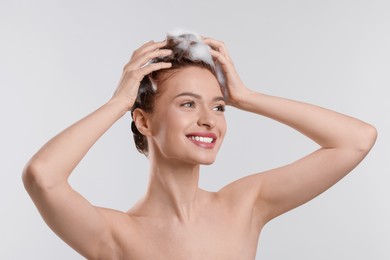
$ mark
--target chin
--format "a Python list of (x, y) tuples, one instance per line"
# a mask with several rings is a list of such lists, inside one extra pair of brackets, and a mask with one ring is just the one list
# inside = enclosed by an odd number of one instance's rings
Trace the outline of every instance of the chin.
[(183, 163), (187, 163), (197, 165), (210, 165), (214, 163), (216, 159), (214, 155), (209, 155), (205, 154), (201, 155), (196, 155), (192, 154), (194, 155), (182, 156), (184, 155), (178, 156), (172, 156), (171, 158), (178, 161), (182, 161)]
[(213, 164), (215, 162), (210, 162), (212, 163), (204, 163), (200, 164), (203, 165), (208, 166)]
[(218, 149), (200, 149), (197, 147), (191, 147), (191, 149), (178, 149), (178, 147), (174, 147), (173, 149), (163, 149), (159, 150), (162, 157), (164, 157), (169, 160), (195, 165), (210, 165), (214, 163), (217, 157)]
[(215, 156), (211, 156), (209, 156), (205, 155), (201, 156), (195, 159), (196, 158), (194, 158), (197, 163), (197, 164), (206, 165), (210, 165), (214, 163), (216, 159), (216, 157)]
[(202, 165), (212, 165), (215, 161), (214, 159), (213, 161), (208, 161), (199, 163)]

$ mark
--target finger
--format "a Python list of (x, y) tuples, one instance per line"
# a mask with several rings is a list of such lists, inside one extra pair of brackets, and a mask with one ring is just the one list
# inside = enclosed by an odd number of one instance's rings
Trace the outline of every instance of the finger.
[(221, 52), (227, 59), (231, 61), (231, 58), (226, 48), (224, 43), (219, 41), (214, 40), (209, 38), (210, 39), (205, 40), (205, 42), (211, 46), (211, 47), (217, 51)]
[(155, 50), (148, 53), (146, 53), (141, 57), (138, 60), (134, 61), (135, 66), (139, 67), (143, 66), (147, 63), (156, 58), (162, 58), (168, 56), (172, 54), (172, 50), (168, 49), (157, 49), (159, 50)]
[(145, 53), (159, 49), (165, 46), (167, 42), (165, 39), (164, 41), (158, 42), (150, 41), (146, 43), (139, 48), (133, 53), (132, 57), (136, 57), (144, 54)]
[(152, 63), (140, 69), (140, 73), (144, 76), (149, 74), (154, 71), (170, 68), (173, 65), (169, 62), (160, 62), (156, 63)]
[(224, 43), (221, 41), (216, 40), (211, 38), (204, 38), (204, 42), (212, 47), (217, 50), (221, 50), (224, 49)]
[(172, 50), (168, 49), (156, 49), (158, 50), (151, 51), (147, 53), (146, 53), (142, 56), (133, 59), (128, 63), (127, 68), (131, 70), (132, 69), (138, 69), (144, 66), (154, 58), (170, 56), (168, 55), (172, 54)]
[(155, 43), (152, 39), (151, 41), (149, 41), (145, 43), (138, 48), (133, 51), (131, 58), (133, 58), (135, 56), (139, 55), (140, 52), (142, 52), (142, 50), (150, 46)]
[(204, 37), (203, 41), (211, 47), (213, 47), (211, 48), (220, 52), (224, 55), (225, 55), (227, 59), (231, 62), (232, 62), (232, 60), (226, 48), (224, 43), (220, 41), (215, 40), (215, 39)]
[(139, 49), (143, 48), (147, 46), (149, 46), (155, 43), (153, 40), (151, 40), (145, 43), (141, 46), (140, 45)]
[(231, 64), (233, 63), (229, 60), (228, 60), (226, 56), (219, 52), (215, 50), (212, 49), (211, 48), (210, 53), (212, 56), (212, 57), (217, 59), (219, 63), (223, 66), (225, 66), (229, 63)]

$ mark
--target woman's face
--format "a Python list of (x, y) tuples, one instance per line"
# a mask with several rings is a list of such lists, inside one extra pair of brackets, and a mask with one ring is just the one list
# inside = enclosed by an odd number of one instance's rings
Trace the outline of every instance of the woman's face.
[(149, 115), (151, 130), (151, 135), (148, 139), (149, 149), (153, 149), (154, 155), (166, 158), (194, 164), (210, 164), (214, 162), (218, 151), (222, 143), (226, 130), (226, 123), (224, 115), (225, 102), (218, 82), (215, 76), (207, 69), (191, 66), (177, 71), (170, 77), (156, 87), (161, 88), (162, 93), (156, 100), (153, 113)]

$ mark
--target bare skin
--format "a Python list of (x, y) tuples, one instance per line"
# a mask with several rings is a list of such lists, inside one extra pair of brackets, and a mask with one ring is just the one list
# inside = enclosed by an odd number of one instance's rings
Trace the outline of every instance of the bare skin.
[[(70, 186), (67, 180), (72, 171), (96, 141), (134, 104), (140, 80), (151, 71), (171, 67), (164, 63), (141, 66), (152, 58), (170, 53), (166, 50), (159, 50), (165, 43), (148, 42), (133, 53), (131, 60), (125, 67), (119, 86), (111, 99), (97, 110), (69, 127), (45, 144), (28, 162), (23, 173), (23, 180), (26, 188), (45, 221), (56, 234), (82, 255), (90, 259), (255, 259), (259, 233), (268, 221), (312, 199), (332, 186), (360, 163), (374, 144), (377, 132), (374, 127), (357, 119), (309, 104), (266, 95), (249, 90), (241, 81), (223, 43), (209, 38), (204, 38), (205, 43), (213, 47), (212, 54), (221, 64), (227, 79), (229, 96), (227, 105), (274, 119), (295, 129), (319, 144), (319, 149), (301, 159), (282, 167), (244, 177), (224, 187), (217, 192), (209, 192), (198, 188), (199, 164), (213, 164), (226, 130), (226, 122), (221, 108), (225, 105), (216, 78), (207, 70), (195, 67), (185, 68), (159, 86), (165, 90), (157, 100), (155, 112), (150, 114), (138, 109), (134, 113), (134, 120), (138, 128), (149, 140), (150, 179), (147, 192), (127, 213), (93, 206)], [(210, 146), (195, 141), (187, 136), (195, 133), (212, 133), (217, 139), (214, 145)]]

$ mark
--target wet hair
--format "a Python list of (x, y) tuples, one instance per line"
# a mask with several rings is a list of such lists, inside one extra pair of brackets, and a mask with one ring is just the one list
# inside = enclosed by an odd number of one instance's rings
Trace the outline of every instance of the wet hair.
[[(220, 85), (223, 94), (226, 99), (227, 94), (225, 85), (225, 80), (219, 64), (214, 62), (209, 51), (210, 47), (203, 42), (200, 36), (192, 32), (180, 30), (176, 30), (167, 34), (167, 43), (162, 49), (172, 49), (172, 54), (168, 56), (156, 58), (148, 62), (150, 63), (163, 62), (169, 62), (173, 65), (168, 69), (164, 69), (155, 71), (147, 75), (141, 80), (136, 100), (131, 110), (131, 116), (133, 119), (133, 113), (135, 109), (139, 108), (148, 113), (152, 113), (154, 109), (155, 100), (163, 91), (157, 87), (159, 83), (161, 83), (166, 80), (179, 70), (187, 67), (194, 66), (209, 70), (217, 79)], [(134, 121), (131, 123), (131, 127), (136, 148), (141, 153), (147, 156), (148, 154), (148, 146), (147, 139), (137, 128)]]

